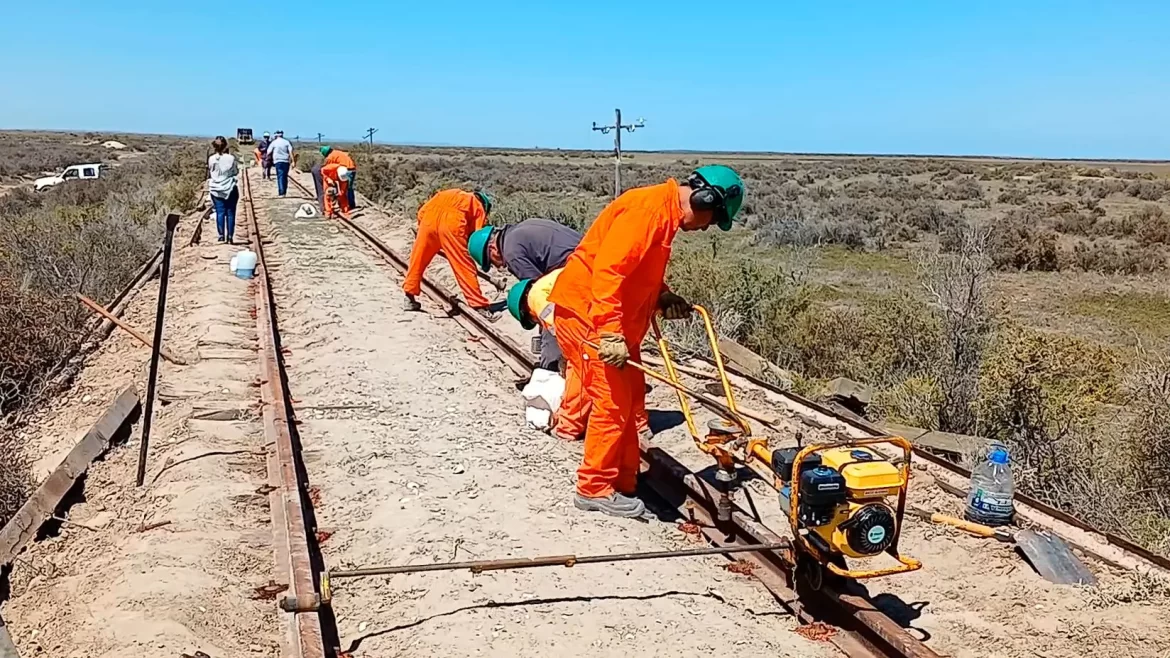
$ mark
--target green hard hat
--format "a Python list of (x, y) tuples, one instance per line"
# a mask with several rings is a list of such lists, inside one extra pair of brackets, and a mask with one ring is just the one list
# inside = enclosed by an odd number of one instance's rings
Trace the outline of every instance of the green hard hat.
[(518, 282), (511, 287), (507, 295), (507, 307), (512, 316), (518, 321), (525, 330), (529, 330), (534, 328), (536, 324), (532, 319), (529, 312), (524, 308), (523, 304), (529, 290), (534, 281), (530, 279), (526, 279)]
[(327, 156), (332, 150), (331, 146), (325, 145), (320, 147), (319, 151), (322, 156)]
[(485, 214), (490, 214), (493, 206), (493, 197), (485, 191), (480, 189), (474, 191), (475, 196), (479, 199), (484, 208)]
[(488, 252), (488, 246), (494, 227), (490, 226), (486, 226), (470, 234), (468, 242), (468, 247), (470, 255), (484, 273), (490, 271), (491, 263)]
[(717, 217), (718, 227), (727, 232), (732, 226), (732, 221), (741, 209), (746, 191), (743, 181), (739, 175), (731, 168), (723, 165), (707, 165), (697, 169), (693, 174), (702, 180), (706, 185), (716, 189), (721, 193), (723, 203), (722, 210)]

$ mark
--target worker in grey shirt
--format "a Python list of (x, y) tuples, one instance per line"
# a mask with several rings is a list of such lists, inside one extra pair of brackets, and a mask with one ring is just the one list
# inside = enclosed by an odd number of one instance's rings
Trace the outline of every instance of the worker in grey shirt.
[[(471, 235), (468, 242), (469, 253), (484, 273), (489, 272), (492, 266), (506, 269), (519, 280), (540, 278), (552, 271), (564, 267), (569, 257), (581, 241), (582, 234), (557, 222), (547, 219), (533, 218), (503, 227), (486, 226)], [(561, 358), (561, 352), (553, 335), (542, 330), (541, 341), (540, 367), (549, 370), (557, 370)]]

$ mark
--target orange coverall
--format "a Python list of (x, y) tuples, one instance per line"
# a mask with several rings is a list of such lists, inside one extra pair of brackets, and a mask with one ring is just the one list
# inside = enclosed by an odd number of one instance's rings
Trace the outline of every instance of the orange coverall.
[(356, 164), (350, 155), (346, 152), (336, 149), (332, 149), (323, 161), (323, 167), (331, 164), (335, 164), (346, 167), (349, 171), (356, 171)]
[(584, 387), (592, 405), (585, 441), (583, 462), (578, 470), (577, 492), (585, 497), (605, 497), (616, 491), (626, 494), (634, 492), (640, 460), (636, 417), (645, 415), (644, 375), (633, 367), (615, 368), (599, 361), (596, 350), (582, 345), (585, 340), (597, 345), (601, 332), (623, 335), (632, 360), (640, 360), (640, 345), (648, 330), (663, 286), (672, 243), (684, 217), (678, 196), (679, 184), (672, 178), (663, 184), (629, 190), (605, 208), (585, 235), (555, 284), (549, 300), (553, 303), (555, 332), (566, 358), (576, 359), (584, 378)]
[(439, 191), (420, 208), (418, 214), (419, 226), (403, 288), (406, 294), (416, 296), (421, 293), (421, 282), (427, 266), (441, 250), (450, 264), (458, 284), (468, 304), (474, 308), (486, 308), (490, 302), (481, 292), (476, 273), (476, 265), (470, 255), (467, 245), (471, 233), (484, 227), (486, 220), (486, 213), (480, 200), (472, 193), (457, 189)]
[[(321, 169), (322, 183), (326, 189), (333, 185), (337, 186), (338, 192), (336, 200), (342, 214), (347, 216), (350, 211), (347, 194), (348, 190), (348, 180), (338, 177), (338, 170), (342, 165), (334, 163), (325, 165)], [(324, 195), (324, 210), (326, 217), (330, 217), (334, 214), (333, 200), (329, 194)]]

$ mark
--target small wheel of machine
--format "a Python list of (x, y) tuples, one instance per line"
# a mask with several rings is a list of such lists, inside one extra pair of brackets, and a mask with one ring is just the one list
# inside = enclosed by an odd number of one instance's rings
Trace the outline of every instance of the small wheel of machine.
[(822, 565), (806, 554), (802, 554), (798, 557), (797, 564), (797, 576), (802, 579), (809, 588), (814, 591), (820, 591), (823, 586), (825, 581), (826, 571)]

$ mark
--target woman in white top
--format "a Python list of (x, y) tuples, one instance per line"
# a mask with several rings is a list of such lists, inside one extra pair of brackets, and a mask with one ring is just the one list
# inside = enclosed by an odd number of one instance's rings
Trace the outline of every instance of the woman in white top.
[(235, 156), (229, 153), (227, 140), (222, 136), (217, 136), (212, 143), (214, 152), (208, 159), (209, 179), (209, 192), (215, 209), (218, 234), (218, 242), (232, 244), (234, 234), (236, 210), (239, 198), (239, 194), (237, 181), (239, 173), (238, 165)]

